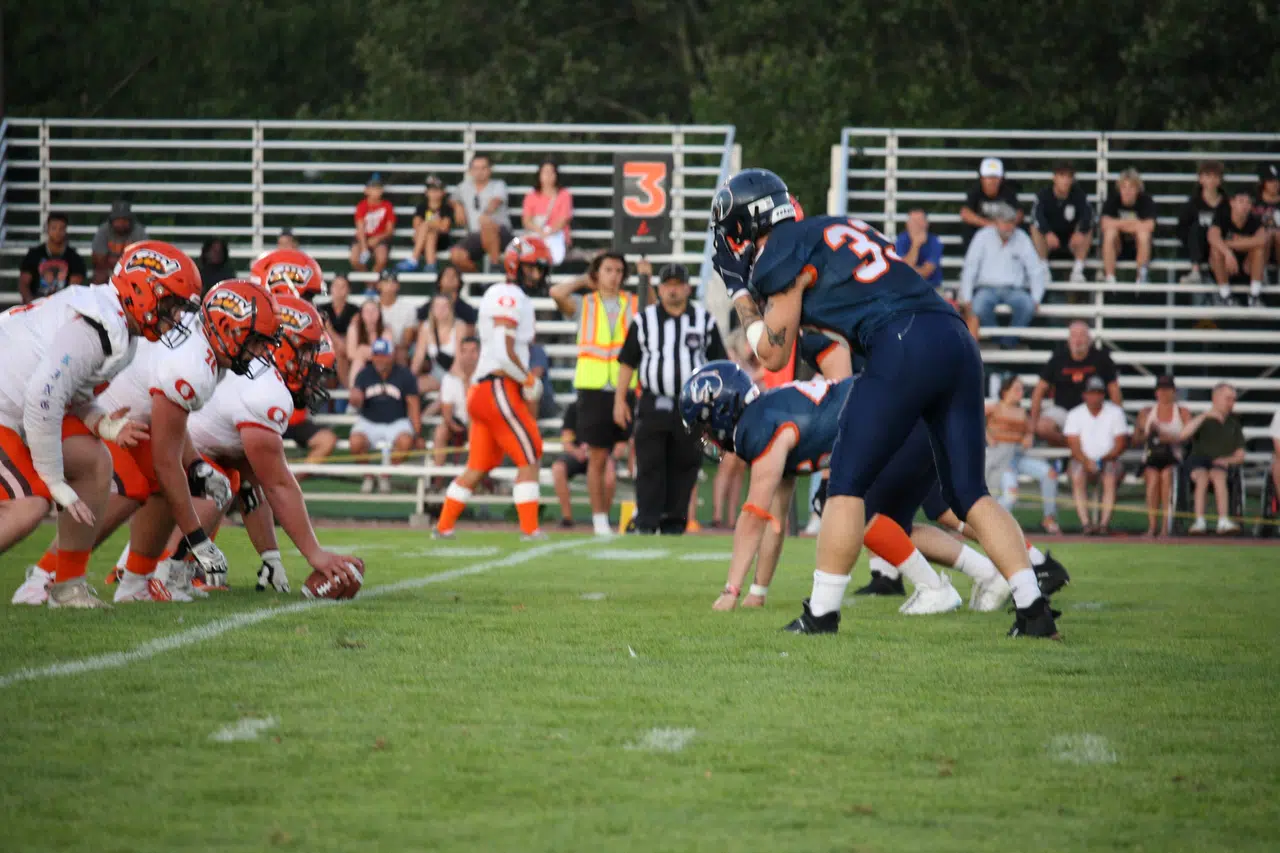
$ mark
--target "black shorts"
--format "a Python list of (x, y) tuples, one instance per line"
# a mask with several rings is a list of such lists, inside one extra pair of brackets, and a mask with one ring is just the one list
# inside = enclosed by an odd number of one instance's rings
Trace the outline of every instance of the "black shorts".
[(284, 433), (284, 438), (292, 440), (301, 448), (306, 448), (314, 437), (325, 429), (309, 417), (295, 425), (290, 425)]
[[(473, 263), (479, 265), (484, 255), (484, 250), (480, 232), (470, 232), (458, 243), (458, 247), (466, 251)], [(499, 242), (500, 250), (505, 247), (513, 238), (513, 233), (508, 226), (499, 226)]]
[(1117, 257), (1117, 261), (1136, 261), (1137, 255), (1137, 242), (1135, 238), (1125, 233), (1120, 233), (1120, 244)]
[(566, 453), (558, 457), (557, 462), (564, 464), (567, 478), (571, 480), (586, 473), (588, 466), (587, 461), (579, 459), (571, 454)]
[(1216, 465), (1213, 459), (1209, 457), (1200, 455), (1195, 455), (1187, 457), (1186, 467), (1189, 472), (1201, 469), (1212, 469), (1217, 468), (1221, 470), (1227, 470), (1225, 467)]
[(1248, 264), (1249, 252), (1233, 251), (1238, 265), (1238, 272), (1227, 280), (1229, 284), (1238, 285), (1249, 284), (1251, 278)]
[(617, 443), (627, 440), (631, 431), (619, 428), (613, 420), (613, 411), (615, 392), (610, 390), (579, 389), (577, 400), (577, 439), (592, 448), (612, 450)]

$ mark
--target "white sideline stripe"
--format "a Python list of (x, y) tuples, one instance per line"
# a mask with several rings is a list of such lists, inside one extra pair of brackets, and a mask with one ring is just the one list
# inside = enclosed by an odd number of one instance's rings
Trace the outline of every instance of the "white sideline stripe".
[(646, 732), (644, 736), (635, 742), (627, 744), (624, 748), (633, 751), (667, 752), (672, 753), (681, 751), (696, 737), (696, 729), (690, 728), (677, 729), (673, 728), (655, 728)]
[(1050, 757), (1061, 762), (1083, 765), (1088, 764), (1115, 764), (1118, 759), (1117, 754), (1105, 737), (1094, 734), (1085, 733), (1058, 736), (1052, 739), (1046, 748)]
[(637, 549), (633, 550), (620, 548), (605, 548), (592, 551), (590, 556), (601, 561), (646, 561), (660, 559), (667, 556), (670, 551), (663, 549)]
[(276, 727), (278, 721), (273, 715), (264, 719), (244, 718), (235, 723), (223, 727), (210, 735), (210, 739), (217, 742), (230, 742), (252, 740), (256, 740), (260, 732)]
[(732, 552), (697, 552), (687, 553), (677, 558), (683, 562), (726, 562), (732, 559)]
[[(122, 667), (214, 638), (226, 633), (272, 619), (317, 607), (338, 605), (332, 600), (308, 600), (285, 605), (264, 608), (216, 620), (201, 626), (146, 642), (128, 651), (110, 653), (33, 668), (26, 668), (0, 676), (0, 690), (21, 682), (74, 675)], [(526, 562), (556, 551), (582, 546), (590, 540), (573, 540), (544, 545), (513, 553), (505, 557), (435, 574), (365, 589), (354, 601), (417, 588)]]

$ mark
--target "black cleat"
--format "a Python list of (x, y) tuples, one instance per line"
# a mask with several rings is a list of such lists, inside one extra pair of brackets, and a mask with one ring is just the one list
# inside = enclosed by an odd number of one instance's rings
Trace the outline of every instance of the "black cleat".
[(787, 632), (798, 634), (833, 634), (838, 633), (840, 618), (840, 611), (834, 611), (819, 617), (812, 616), (809, 599), (804, 599), (802, 615), (782, 629)]
[(1051, 596), (1070, 583), (1070, 576), (1066, 569), (1059, 561), (1052, 557), (1051, 552), (1045, 552), (1045, 561), (1034, 569), (1041, 592), (1047, 598)]
[(1050, 608), (1047, 599), (1042, 596), (1026, 608), (1016, 610), (1015, 622), (1008, 633), (1008, 637), (1026, 637), (1045, 638), (1057, 640), (1061, 639), (1054, 620), (1062, 614)]
[(865, 586), (854, 591), (853, 595), (884, 596), (905, 596), (905, 590), (902, 578), (891, 579), (879, 572), (871, 571), (871, 581)]

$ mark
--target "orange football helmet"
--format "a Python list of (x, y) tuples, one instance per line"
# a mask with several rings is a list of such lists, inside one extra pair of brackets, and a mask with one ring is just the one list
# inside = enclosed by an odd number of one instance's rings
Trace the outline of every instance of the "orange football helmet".
[[(551, 266), (551, 254), (546, 244), (540, 237), (522, 236), (511, 239), (503, 254), (504, 267), (508, 281), (529, 289), (536, 287), (542, 283)], [(531, 266), (541, 271), (537, 281), (526, 281), (525, 277), (528, 273), (523, 268), (527, 266)]]
[(299, 250), (283, 249), (263, 253), (251, 266), (250, 279), (261, 283), (275, 296), (290, 294), (299, 296), (308, 301), (326, 293), (322, 270), (317, 261), (308, 254)]
[(181, 342), (189, 332), (182, 324), (183, 314), (199, 311), (202, 288), (202, 279), (197, 267), (187, 254), (171, 244), (155, 240), (144, 240), (125, 247), (110, 276), (109, 282), (115, 288), (124, 311), (138, 324), (142, 336), (149, 341), (163, 341), (172, 348)]
[[(277, 298), (280, 341), (273, 354), (273, 360), (294, 400), (295, 409), (317, 408), (327, 400), (329, 395), (323, 384), (327, 377), (324, 363), (332, 370), (336, 359), (319, 313), (315, 307), (298, 296), (282, 295)], [(327, 359), (322, 353), (327, 345), (328, 351)]]
[(203, 302), (201, 316), (204, 331), (219, 362), (238, 375), (259, 375), (254, 370), (254, 363), (258, 362), (265, 370), (270, 364), (272, 350), (278, 342), (279, 325), (276, 302), (270, 292), (257, 283), (242, 279), (230, 279), (222, 282), (210, 289)]

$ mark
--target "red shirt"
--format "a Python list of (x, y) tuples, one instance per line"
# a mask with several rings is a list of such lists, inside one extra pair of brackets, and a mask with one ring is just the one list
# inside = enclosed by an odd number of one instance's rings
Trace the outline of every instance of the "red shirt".
[(367, 199), (362, 199), (356, 207), (354, 218), (357, 224), (363, 221), (366, 237), (376, 237), (388, 235), (394, 230), (396, 217), (393, 206), (390, 201), (384, 199), (372, 205)]

